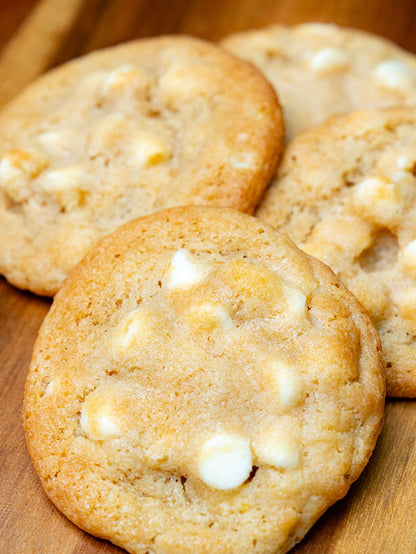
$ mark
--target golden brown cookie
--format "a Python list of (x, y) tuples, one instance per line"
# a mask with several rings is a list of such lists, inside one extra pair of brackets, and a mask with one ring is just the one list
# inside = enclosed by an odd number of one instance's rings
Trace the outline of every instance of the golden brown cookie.
[(338, 113), (362, 109), (387, 107), (395, 105), (416, 103), (416, 57), (384, 38), (355, 29), (342, 27), (333, 24), (308, 23), (292, 26), (274, 25), (261, 29), (236, 33), (225, 38), (222, 43), (227, 49), (261, 69), (276, 89), (283, 107), (287, 128), (287, 137), (289, 141), (302, 130), (325, 121), (328, 117)]
[(273, 89), (255, 69), (214, 45), (189, 37), (170, 36), (141, 40), (92, 53), (54, 70), (31, 85), (0, 113), (0, 271), (14, 285), (42, 294), (53, 295), (69, 271), (95, 241), (129, 219), (168, 207), (191, 204), (222, 205), (249, 212), (253, 211), (273, 174), (282, 148), (283, 125), (280, 108)]
[(326, 124), (298, 136), (288, 148), (281, 169), (259, 208), (257, 215), (291, 237), (301, 248), (325, 261), (340, 277), (367, 309), (380, 334), (386, 364), (387, 391), (390, 396), (416, 397), (416, 170), (416, 109), (408, 107), (357, 113), (333, 118)]
[(25, 391), (24, 421), (29, 452), (48, 496), (65, 515), (88, 532), (110, 540), (133, 553), (284, 553), (298, 542), (326, 508), (344, 496), (369, 459), (381, 427), (384, 402), (384, 379), (378, 334), (360, 304), (324, 264), (298, 250), (290, 240), (256, 218), (226, 208), (190, 207), (163, 211), (127, 223), (94, 247), (65, 281), (46, 318), (37, 341)]

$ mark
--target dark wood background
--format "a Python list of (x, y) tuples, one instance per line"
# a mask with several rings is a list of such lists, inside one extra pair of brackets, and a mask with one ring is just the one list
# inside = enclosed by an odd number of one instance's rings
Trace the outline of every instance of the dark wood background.
[[(333, 22), (375, 32), (416, 53), (416, 2), (411, 0), (263, 0), (37, 0), (0, 0), (0, 105), (5, 103), (24, 86), (49, 68), (94, 49), (141, 37), (170, 33), (186, 33), (214, 41), (231, 32), (278, 22), (290, 24), (307, 21)], [(44, 494), (28, 457), (21, 422), (21, 410), (25, 378), (37, 332), (51, 301), (15, 289), (0, 278), (0, 552), (17, 554), (36, 553), (60, 554), (121, 552), (117, 547), (83, 533), (57, 511)], [(375, 554), (415, 554), (416, 548), (416, 401), (387, 401), (385, 426), (371, 461), (362, 476), (353, 486), (347, 497), (328, 510), (294, 552), (298, 554)]]

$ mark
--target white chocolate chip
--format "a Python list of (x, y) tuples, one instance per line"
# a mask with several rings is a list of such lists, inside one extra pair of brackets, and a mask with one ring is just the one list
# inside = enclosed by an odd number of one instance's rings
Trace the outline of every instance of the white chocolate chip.
[(162, 162), (170, 158), (172, 153), (172, 152), (168, 144), (157, 137), (149, 134), (136, 132), (129, 140), (129, 149), (130, 155), (128, 161), (139, 168), (144, 168), (152, 166)]
[(300, 404), (305, 399), (305, 393), (303, 383), (301, 378), (294, 367), (291, 367), (282, 360), (275, 359), (267, 361), (265, 369), (273, 384), (276, 388), (281, 405), (288, 408)]
[(81, 418), (81, 425), (84, 431), (90, 434), (90, 437), (94, 433), (96, 433), (97, 437), (101, 439), (109, 439), (116, 438), (120, 437), (122, 433), (120, 429), (107, 415), (101, 414), (99, 417), (95, 416), (94, 427), (94, 431), (92, 431), (92, 425), (88, 421), (88, 416), (83, 412), (84, 419)]
[(253, 168), (254, 162), (254, 154), (251, 152), (245, 152), (235, 156), (231, 156), (229, 159), (231, 167), (238, 169), (249, 169)]
[(155, 330), (159, 323), (157, 315), (143, 307), (139, 308), (131, 312), (120, 321), (114, 330), (110, 340), (110, 347), (115, 351), (119, 353), (123, 353), (138, 344), (144, 339), (147, 340), (154, 336)]
[(20, 172), (26, 174), (28, 177), (35, 178), (44, 167), (46, 164), (45, 160), (41, 157), (36, 155), (35, 153), (23, 150), (13, 149), (8, 151), (7, 151), (1, 161), (1, 165), (0, 166), (2, 177), (7, 176), (8, 172)]
[(414, 189), (416, 180), (413, 172), (416, 165), (416, 149), (414, 145), (409, 144), (408, 146), (401, 145), (397, 148), (387, 150), (379, 154), (377, 158), (375, 173), (384, 176), (397, 183), (409, 184), (410, 189)]
[(166, 160), (171, 157), (172, 151), (167, 139), (163, 140), (156, 135), (145, 130), (132, 127), (124, 114), (116, 112), (104, 117), (99, 118), (91, 127), (88, 144), (88, 151), (91, 156), (104, 155), (111, 159), (111, 155), (124, 156), (126, 163), (133, 166), (138, 169), (146, 168), (157, 164)]
[(49, 382), (45, 389), (44, 394), (45, 397), (49, 396), (53, 393), (54, 393), (56, 388), (56, 384), (54, 380), (51, 380), (53, 381)]
[(235, 295), (242, 300), (244, 309), (254, 316), (259, 316), (263, 314), (268, 317), (275, 316), (288, 322), (289, 319), (307, 321), (306, 297), (299, 289), (280, 277), (278, 273), (259, 265), (251, 263), (244, 259), (239, 259), (225, 263), (221, 272), (221, 277), (233, 290)]
[(416, 239), (415, 239), (402, 248), (399, 254), (400, 259), (403, 267), (406, 272), (416, 277)]
[(107, 77), (107, 71), (101, 70), (93, 71), (83, 76), (80, 81), (76, 91), (84, 97), (93, 97), (97, 95), (103, 83)]
[(117, 93), (127, 90), (136, 92), (139, 90), (143, 90), (149, 85), (151, 80), (150, 75), (147, 74), (140, 68), (131, 64), (125, 64), (110, 72), (103, 83), (102, 89), (102, 93), (106, 95), (116, 92)]
[(416, 195), (415, 186), (416, 183), (414, 175), (409, 171), (394, 171), (388, 174), (388, 176), (391, 181), (397, 185), (399, 193), (402, 199), (410, 200), (413, 204), (413, 199), (416, 199)]
[(16, 149), (11, 149), (3, 157), (0, 163), (0, 185), (14, 200), (19, 201), (25, 200), (30, 195), (29, 181), (34, 179), (47, 167), (48, 163), (47, 159), (43, 156), (33, 151), (20, 150)]
[(8, 158), (4, 157), (0, 163), (0, 184), (2, 188), (8, 192), (11, 196), (17, 200), (23, 199), (24, 195), (21, 198), (20, 190), (25, 183), (26, 177), (25, 173), (19, 168), (12, 164)]
[(401, 154), (397, 159), (397, 168), (402, 171), (411, 172), (412, 172), (415, 166), (416, 162), (416, 156), (414, 157), (405, 154)]
[(225, 490), (235, 489), (245, 482), (249, 476), (252, 468), (252, 459), (250, 445), (249, 441), (237, 436), (222, 433), (214, 436), (207, 440), (203, 445), (199, 454), (199, 473), (202, 480), (209, 486), (216, 489)]
[(398, 91), (404, 91), (416, 85), (416, 72), (412, 69), (404, 64), (396, 60), (385, 60), (376, 66), (375, 70), (375, 75), (380, 85), (391, 90)]
[(169, 270), (167, 286), (172, 289), (178, 289), (187, 288), (200, 282), (204, 278), (203, 274), (196, 264), (192, 261), (188, 250), (181, 248), (176, 252), (172, 258)]
[(187, 319), (192, 326), (208, 331), (212, 331), (216, 329), (224, 330), (228, 330), (234, 327), (233, 322), (223, 306), (219, 303), (215, 303), (207, 301), (196, 305), (191, 306), (187, 313)]
[(85, 192), (85, 186), (89, 179), (84, 169), (77, 165), (73, 165), (45, 173), (39, 181), (39, 185), (43, 190), (63, 207), (69, 209), (74, 209), (82, 203)]
[(58, 130), (45, 132), (37, 136), (36, 139), (38, 143), (48, 154), (56, 156), (64, 156), (73, 153), (74, 149), (80, 140), (79, 134), (73, 129), (62, 129)]
[(360, 214), (377, 223), (382, 224), (387, 224), (394, 223), (400, 215), (403, 207), (403, 201), (400, 187), (395, 183), (384, 177), (369, 177), (357, 184), (353, 189), (353, 203), (355, 208)]
[(305, 319), (307, 316), (306, 296), (297, 288), (292, 286), (287, 283), (284, 283), (284, 293), (287, 303), (287, 309), (290, 315), (296, 319), (300, 318)]
[(314, 53), (309, 63), (311, 69), (318, 73), (336, 72), (338, 71), (345, 70), (349, 65), (349, 59), (345, 51), (338, 48), (328, 47), (327, 48), (323, 48)]
[(104, 391), (97, 389), (88, 395), (84, 402), (81, 410), (80, 425), (82, 430), (90, 439), (97, 440), (108, 440), (120, 437), (122, 433), (117, 417), (115, 414), (116, 408), (116, 400), (109, 391)]
[(178, 109), (187, 104), (194, 101), (199, 97), (203, 97), (211, 93), (215, 82), (210, 76), (209, 72), (205, 67), (182, 65), (174, 63), (165, 73), (159, 82), (159, 90), (161, 97), (167, 104), (174, 109)]
[(221, 305), (213, 305), (209, 307), (208, 313), (212, 314), (212, 318), (215, 322), (217, 326), (224, 330), (228, 330), (233, 328), (233, 323), (229, 315)]
[(300, 453), (299, 444), (291, 432), (284, 428), (280, 428), (276, 425), (259, 435), (254, 442), (253, 447), (256, 454), (260, 462), (270, 465), (278, 469), (289, 470), (294, 469), (299, 465), (300, 457)]

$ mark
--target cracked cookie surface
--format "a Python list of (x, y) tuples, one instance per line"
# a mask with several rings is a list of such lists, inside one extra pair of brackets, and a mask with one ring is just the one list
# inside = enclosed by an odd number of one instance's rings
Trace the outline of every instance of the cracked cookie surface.
[(65, 515), (88, 532), (110, 540), (133, 553), (284, 553), (300, 540), (326, 508), (344, 495), (369, 460), (381, 427), (384, 405), (384, 382), (378, 334), (360, 304), (324, 264), (298, 250), (290, 240), (256, 218), (229, 209), (190, 207), (166, 210), (128, 223), (98, 243), (70, 275), (56, 296), (39, 334), (25, 389), (24, 421), (29, 452), (48, 496)]
[(12, 284), (42, 294), (53, 295), (67, 274), (94, 242), (128, 220), (168, 207), (192, 204), (221, 205), (252, 213), (273, 174), (283, 145), (283, 125), (280, 107), (272, 88), (262, 75), (249, 65), (210, 43), (188, 37), (169, 36), (141, 40), (95, 52), (57, 68), (39, 79), (2, 110), (0, 118), (0, 271)]

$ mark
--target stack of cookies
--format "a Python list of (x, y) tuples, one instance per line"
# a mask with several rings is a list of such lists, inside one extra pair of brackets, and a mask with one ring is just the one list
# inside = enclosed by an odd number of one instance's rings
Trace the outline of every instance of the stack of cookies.
[[(229, 37), (219, 46), (185, 36), (148, 39), (93, 53), (56, 69), (34, 83), (0, 113), (0, 271), (13, 285), (55, 298), (36, 343), (25, 391), (24, 422), (29, 452), (45, 491), (57, 507), (78, 526), (137, 554), (287, 553), (329, 506), (345, 495), (367, 464), (381, 429), (384, 411), (385, 377), (390, 395), (416, 396), (415, 340), (416, 312), (416, 230), (413, 224), (416, 165), (415, 108), (404, 106), (416, 100), (416, 60), (392, 44), (354, 30), (313, 24), (290, 28), (279, 26)], [(325, 121), (332, 114), (377, 107)]]
[(264, 30), (237, 34), (224, 40), (224, 46), (260, 67), (279, 92), (285, 106), (291, 141), (275, 179), (262, 200), (256, 216), (290, 236), (302, 249), (329, 264), (367, 310), (380, 334), (385, 357), (388, 396), (416, 397), (416, 93), (416, 57), (385, 40), (356, 30), (321, 24), (304, 24), (292, 28), (272, 26)]

